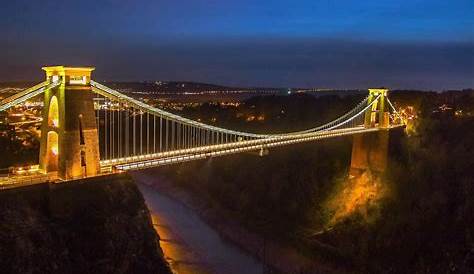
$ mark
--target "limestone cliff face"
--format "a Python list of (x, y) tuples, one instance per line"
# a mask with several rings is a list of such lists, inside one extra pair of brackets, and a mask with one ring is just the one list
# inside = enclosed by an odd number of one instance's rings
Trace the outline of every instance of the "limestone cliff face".
[(148, 210), (141, 194), (131, 178), (126, 175), (99, 177), (67, 184), (45, 184), (9, 190), (0, 192), (0, 264), (2, 273), (171, 273), (163, 257), (158, 241), (159, 239), (152, 226)]

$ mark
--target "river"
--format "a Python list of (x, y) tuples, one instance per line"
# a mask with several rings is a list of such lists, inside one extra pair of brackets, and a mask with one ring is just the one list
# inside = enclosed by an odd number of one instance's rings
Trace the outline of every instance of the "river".
[(197, 273), (240, 274), (252, 274), (263, 273), (263, 264), (253, 257), (243, 251), (232, 243), (220, 237), (216, 231), (201, 219), (199, 215), (192, 209), (180, 202), (162, 193), (149, 185), (159, 183), (156, 177), (138, 173), (133, 175), (152, 215), (153, 223), (155, 228), (161, 237), (160, 244), (163, 250), (165, 257), (170, 264), (173, 271), (180, 274)]

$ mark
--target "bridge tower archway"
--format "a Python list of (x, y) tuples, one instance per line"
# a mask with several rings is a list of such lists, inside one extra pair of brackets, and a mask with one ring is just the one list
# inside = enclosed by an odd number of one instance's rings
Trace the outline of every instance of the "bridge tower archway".
[(58, 169), (58, 164), (59, 144), (59, 140), (58, 133), (52, 130), (47, 133), (47, 137), (46, 154), (44, 164), (44, 168), (50, 171), (57, 171)]
[(71, 67), (56, 66), (52, 67), (44, 67), (47, 81), (52, 82), (60, 80), (61, 84), (54, 88), (47, 90), (44, 94), (43, 120), (41, 128), (40, 154), (39, 158), (40, 168), (47, 173), (57, 171), (59, 178), (64, 179), (71, 179), (97, 175), (100, 171), (100, 162), (98, 133), (94, 108), (94, 95), (90, 83), (91, 72), (95, 69), (88, 67)]
[(367, 104), (371, 104), (374, 100), (378, 101), (374, 102), (370, 108), (368, 108), (365, 114), (364, 125), (367, 128), (374, 127), (378, 127), (385, 128), (389, 127), (389, 112), (385, 108), (386, 104), (385, 101), (388, 95), (388, 89), (384, 88), (374, 88), (369, 90), (369, 95), (368, 99)]

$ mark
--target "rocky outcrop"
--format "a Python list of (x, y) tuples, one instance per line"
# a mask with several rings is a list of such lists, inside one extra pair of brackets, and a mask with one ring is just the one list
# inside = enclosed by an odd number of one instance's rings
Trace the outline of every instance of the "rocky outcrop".
[(0, 192), (0, 263), (3, 273), (171, 273), (159, 247), (158, 236), (153, 228), (148, 210), (141, 194), (131, 178), (126, 175), (113, 175), (59, 184), (44, 184), (8, 190)]

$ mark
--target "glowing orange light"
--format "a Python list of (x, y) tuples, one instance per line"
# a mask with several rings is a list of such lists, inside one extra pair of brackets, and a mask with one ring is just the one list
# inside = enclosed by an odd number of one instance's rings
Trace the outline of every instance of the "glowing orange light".
[(48, 117), (48, 123), (50, 126), (57, 127), (59, 126), (59, 111), (58, 100), (56, 96), (52, 96), (50, 103), (50, 105)]

